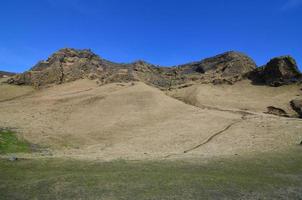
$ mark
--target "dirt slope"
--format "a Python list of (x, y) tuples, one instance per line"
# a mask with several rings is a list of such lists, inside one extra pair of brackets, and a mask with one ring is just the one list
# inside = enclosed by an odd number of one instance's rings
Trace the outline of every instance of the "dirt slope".
[(35, 90), (30, 86), (20, 86), (10, 85), (3, 82), (7, 81), (7, 78), (0, 78), (0, 102), (5, 101), (11, 100), (15, 98), (21, 97), (27, 95), (32, 92)]
[[(116, 83), (99, 86), (94, 81), (84, 79), (41, 90), (23, 97), (0, 103), (0, 125), (6, 127), (15, 127), (20, 134), (30, 142), (44, 146), (48, 146), (52, 149), (54, 156), (73, 157), (88, 159), (101, 159), (106, 160), (122, 158), (127, 159), (166, 159), (190, 156), (209, 158), (217, 156), (223, 156), (281, 149), (296, 144), (301, 139), (302, 122), (298, 119), (284, 118), (258, 113), (248, 115), (238, 112), (223, 111), (211, 108), (201, 108), (189, 105), (168, 96), (164, 92), (140, 82), (126, 83)], [(231, 108), (237, 96), (225, 95), (221, 101), (217, 96), (218, 88), (223, 86), (216, 87), (211, 90), (211, 86), (206, 86), (208, 102), (204, 102), (210, 104), (212, 99), (217, 99), (213, 102), (222, 107)], [(197, 91), (205, 86), (195, 89), (189, 88), (180, 92)], [(252, 111), (259, 111), (260, 107), (254, 107), (250, 106)], [(229, 89), (229, 94), (239, 92), (235, 89)], [(244, 99), (249, 99), (243, 92)]]
[(211, 107), (220, 109), (225, 110), (238, 110), (245, 111), (258, 112), (262, 113), (267, 111), (267, 107), (272, 106), (280, 108), (284, 110), (288, 113), (294, 115), (295, 113), (290, 105), (290, 100), (297, 98), (302, 97), (301, 85), (286, 85), (278, 87), (269, 87), (262, 85), (252, 85), (249, 80), (245, 80), (234, 84), (235, 85), (222, 85), (202, 84), (194, 85), (190, 87), (174, 90), (168, 93), (172, 97), (179, 99), (189, 104), (197, 106), (202, 108), (205, 107)]

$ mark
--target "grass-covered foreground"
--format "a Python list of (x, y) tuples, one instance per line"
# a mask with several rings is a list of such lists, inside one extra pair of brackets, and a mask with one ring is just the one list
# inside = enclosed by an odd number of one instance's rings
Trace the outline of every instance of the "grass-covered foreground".
[(14, 132), (10, 130), (2, 129), (0, 127), (0, 154), (14, 153), (23, 152), (30, 152), (30, 144), (23, 140), (18, 138)]
[(13, 162), (6, 160), (0, 160), (0, 199), (7, 199), (111, 199), (129, 199), (133, 200), (154, 199), (236, 199), (302, 199), (302, 147), (298, 147), (286, 153), (260, 155), (247, 159), (239, 156), (235, 159), (216, 160), (206, 164), (176, 161), (138, 162), (123, 161), (107, 162), (92, 162), (68, 160), (48, 160), (44, 159), (38, 160), (20, 160)]

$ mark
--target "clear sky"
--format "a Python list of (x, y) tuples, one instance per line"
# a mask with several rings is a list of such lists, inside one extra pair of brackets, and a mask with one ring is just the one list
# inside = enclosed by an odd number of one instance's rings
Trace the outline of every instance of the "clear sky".
[(0, 3), (0, 70), (21, 72), (30, 68), (39, 60), (47, 58), (50, 54), (63, 47), (84, 48), (89, 48), (102, 57), (117, 62), (130, 62), (138, 59), (142, 59), (154, 64), (169, 66), (198, 60), (230, 50), (242, 51), (252, 57), (258, 65), (264, 65), (271, 57), (290, 54), (296, 59), (301, 69), (302, 63), (302, 0), (7, 0)]

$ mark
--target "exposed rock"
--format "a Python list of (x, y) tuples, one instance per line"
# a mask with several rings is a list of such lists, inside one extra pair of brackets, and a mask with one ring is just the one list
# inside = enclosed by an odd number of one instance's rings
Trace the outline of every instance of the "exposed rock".
[(147, 84), (163, 89), (167, 89), (176, 88), (181, 85), (195, 83), (232, 84), (247, 77), (252, 77), (252, 81), (272, 85), (280, 85), (284, 83), (291, 82), (299, 78), (300, 74), (297, 68), (295, 61), (289, 57), (281, 57), (271, 60), (265, 67), (257, 68), (255, 62), (250, 58), (244, 54), (232, 51), (228, 52), (209, 58), (200, 61), (173, 67), (164, 67), (156, 66), (140, 60), (129, 64), (114, 63), (101, 58), (95, 54), (90, 50), (79, 50), (66, 48), (60, 50), (52, 55), (45, 61), (41, 61), (28, 71), (17, 75), (9, 79), (8, 83), (20, 85), (32, 85), (36, 87), (42, 87), (54, 84), (59, 84), (85, 78), (92, 79), (96, 79), (100, 85), (115, 82), (126, 82), (141, 81)]
[(283, 109), (272, 106), (268, 106), (270, 107), (267, 107), (267, 112), (265, 113), (270, 114), (271, 114), (284, 117), (289, 117), (289, 116)]
[(103, 84), (115, 82), (143, 81), (150, 84), (165, 87), (169, 84), (167, 77), (162, 77), (161, 75), (165, 70), (161, 70), (161, 69), (145, 62), (141, 61), (129, 64), (120, 64), (111, 62), (101, 58), (89, 50), (62, 49), (52, 55), (45, 61), (41, 61), (28, 71), (18, 75), (8, 80), (8, 83), (20, 85), (32, 85), (36, 87), (41, 87), (52, 84), (59, 84), (84, 78), (95, 79), (99, 79), (98, 83)]
[(250, 73), (249, 78), (256, 84), (265, 84), (271, 86), (279, 86), (292, 83), (295, 82), (301, 81), (301, 74), (298, 69), (296, 62), (292, 57), (288, 56), (282, 56), (273, 59), (268, 62), (265, 66), (255, 69), (254, 71)]
[(231, 51), (209, 58), (205, 59), (201, 61), (187, 64), (179, 66), (179, 70), (181, 74), (185, 75), (190, 76), (195, 73), (202, 74), (203, 78), (202, 77), (202, 82), (212, 82), (216, 84), (219, 83), (233, 83), (237, 81), (242, 79), (245, 75), (256, 69), (256, 65), (254, 61), (245, 54), (233, 51)]
[(51, 84), (60, 84), (64, 82), (72, 81), (86, 77), (91, 73), (96, 73), (100, 70), (104, 70), (107, 64), (103, 64), (101, 59), (96, 55), (89, 50), (62, 49), (54, 54), (45, 61), (42, 61), (35, 65), (33, 68), (26, 72), (18, 75), (7, 82), (19, 85), (23, 84), (36, 86), (37, 87), (46, 85)]
[(142, 81), (146, 83), (160, 88), (164, 88), (168, 89), (174, 86), (184, 84), (192, 81), (206, 83), (226, 83), (230, 84), (241, 79), (243, 75), (253, 70), (256, 66), (253, 60), (243, 54), (235, 52), (229, 52), (197, 62), (174, 67), (159, 67), (140, 60), (129, 64), (121, 64), (115, 63), (102, 59), (95, 54), (88, 50), (61, 49), (46, 60), (40, 62), (27, 72), (17, 75), (8, 81), (10, 83), (20, 85), (24, 84), (39, 87), (52, 84), (59, 84), (83, 78), (95, 79), (99, 79), (100, 84), (104, 84), (114, 82)]
[(290, 101), (290, 106), (291, 104), (292, 109), (296, 111), (300, 118), (302, 118), (302, 99), (298, 99)]

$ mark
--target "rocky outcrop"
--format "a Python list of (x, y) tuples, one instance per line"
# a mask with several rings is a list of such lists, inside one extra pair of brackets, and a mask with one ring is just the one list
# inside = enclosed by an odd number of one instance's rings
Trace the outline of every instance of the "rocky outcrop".
[[(255, 63), (251, 58), (244, 54), (239, 52), (231, 51), (209, 58), (205, 59), (201, 61), (179, 66), (179, 70), (182, 75), (189, 77), (195, 74), (195, 79), (201, 79), (202, 82), (207, 83), (212, 82), (216, 84), (225, 83), (233, 83), (240, 80), (257, 67)], [(200, 74), (202, 75), (196, 78), (196, 74)]]
[(12, 84), (23, 85), (32, 85), (36, 87), (40, 87), (53, 84), (59, 84), (83, 78), (98, 79), (101, 84), (116, 82), (141, 81), (154, 86), (162, 88), (170, 88), (176, 85), (180, 85), (192, 81), (205, 83), (208, 82), (222, 83), (235, 81), (256, 67), (255, 63), (250, 58), (243, 54), (235, 52), (229, 52), (197, 62), (174, 67), (161, 67), (150, 64), (143, 61), (138, 61), (127, 64), (122, 64), (111, 62), (101, 58), (89, 50), (79, 50), (66, 48), (60, 50), (52, 55), (45, 61), (41, 61), (28, 71), (11, 78), (8, 82)]
[(12, 76), (16, 75), (15, 74), (15, 73), (3, 71), (0, 71), (0, 78), (6, 78)]
[(275, 58), (274, 58), (268, 62), (265, 66), (258, 68), (252, 72), (250, 73), (249, 78), (252, 79), (253, 83), (258, 84), (263, 84), (271, 86), (279, 86), (292, 83), (301, 81), (302, 80), (302, 76), (298, 69), (296, 62), (292, 57), (288, 56), (283, 56)]
[(38, 87), (50, 84), (61, 84), (61, 83), (75, 80), (86, 77), (92, 73), (97, 73), (104, 68), (105, 64), (103, 64), (100, 58), (89, 50), (62, 49), (54, 54), (45, 61), (41, 61), (35, 65), (32, 69), (24, 73), (20, 74), (9, 80), (9, 83), (20, 85), (22, 84), (31, 85)]
[(45, 61), (41, 61), (28, 71), (24, 73), (17, 75), (9, 80), (8, 82), (12, 84), (23, 85), (32, 85), (36, 87), (41, 87), (53, 84), (59, 84), (85, 78), (94, 79), (98, 79), (101, 84), (116, 82), (141, 81), (160, 86), (166, 87), (169, 84), (165, 77), (160, 76), (160, 74), (164, 74), (164, 70), (142, 61), (138, 61), (130, 64), (122, 64), (111, 62), (101, 58), (89, 50), (79, 50), (66, 48), (60, 50), (52, 55)]
[(41, 61), (28, 71), (17, 75), (8, 80), (9, 83), (20, 85), (32, 85), (36, 87), (42, 87), (54, 84), (60, 84), (84, 78), (97, 79), (100, 84), (118, 82), (141, 81), (153, 86), (163, 89), (167, 89), (176, 87), (180, 87), (185, 84), (200, 83), (227, 84), (232, 84), (247, 77), (251, 78), (256, 82), (272, 85), (281, 84), (293, 81), (300, 77), (295, 61), (289, 57), (282, 57), (271, 60), (264, 68), (258, 68), (252, 59), (242, 53), (231, 51), (209, 58), (200, 61), (172, 67), (162, 67), (153, 65), (143, 61), (138, 61), (127, 64), (115, 63), (101, 58), (95, 54), (90, 50), (79, 50), (66, 48), (60, 50), (52, 55), (46, 61)]
[(294, 111), (296, 111), (300, 119), (301, 117), (302, 119), (302, 99), (295, 99), (297, 100), (292, 100), (290, 103), (291, 106)]

